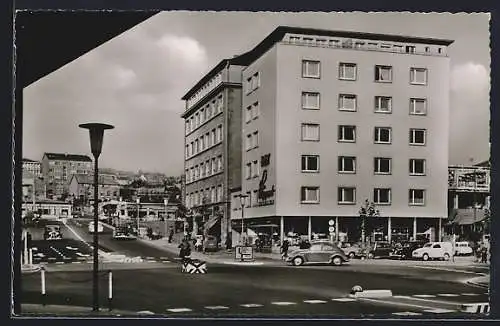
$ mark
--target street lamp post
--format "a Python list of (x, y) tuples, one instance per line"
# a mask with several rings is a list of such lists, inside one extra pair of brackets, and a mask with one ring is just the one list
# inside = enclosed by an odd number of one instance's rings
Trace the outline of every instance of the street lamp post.
[(140, 198), (136, 198), (137, 216), (136, 215), (137, 221), (137, 235), (139, 235), (139, 231), (140, 225), (139, 221), (140, 211), (139, 213), (140, 205), (139, 207), (140, 203)]
[(98, 159), (102, 149), (104, 130), (115, 128), (111, 125), (98, 123), (88, 123), (86, 124), (80, 124), (78, 127), (89, 130), (91, 149), (94, 159), (94, 223), (93, 246), (93, 311), (99, 311), (99, 300), (98, 267), (98, 190)]
[[(163, 218), (164, 220), (164, 226), (165, 236), (168, 236), (167, 221), (168, 214), (167, 212), (168, 202), (168, 198), (164, 198), (165, 213)], [(174, 220), (174, 224), (175, 226), (175, 222)]]
[[(240, 198), (240, 202), (242, 211), (241, 220), (241, 233), (240, 242), (241, 246), (243, 246), (243, 242), (244, 224), (244, 208), (246, 200), (246, 199), (248, 196), (249, 195), (240, 194), (240, 195), (236, 196)], [(243, 260), (243, 255), (241, 255), (241, 259)]]

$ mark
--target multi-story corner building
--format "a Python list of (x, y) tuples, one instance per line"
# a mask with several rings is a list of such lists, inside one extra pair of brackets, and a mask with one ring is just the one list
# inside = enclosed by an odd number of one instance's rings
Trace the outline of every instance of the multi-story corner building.
[(36, 177), (42, 176), (41, 175), (41, 162), (29, 159), (23, 158), (22, 163), (23, 172), (27, 172)]
[[(313, 233), (328, 233), (329, 221), (333, 219), (335, 236), (340, 240), (357, 241), (361, 235), (359, 211), (366, 199), (375, 203), (381, 217), (367, 220), (367, 232), (374, 239), (416, 238), (419, 233), (429, 234), (432, 240), (442, 237), (442, 221), (447, 218), (448, 159), (449, 75), (450, 60), (447, 53), (451, 40), (289, 27), (279, 27), (246, 55), (247, 63), (242, 72), (243, 87), (242, 106), (242, 194), (248, 195), (244, 215), (247, 224), (275, 225), (281, 236), (291, 231), (311, 237)], [(233, 204), (239, 207), (239, 200), (233, 194)], [(236, 222), (240, 218), (235, 211), (233, 218)]]
[(241, 162), (241, 80), (244, 57), (236, 57), (223, 60), (207, 74), (182, 97), (185, 102), (185, 112), (181, 115), (185, 122), (185, 181), (184, 200), (187, 207), (194, 213), (188, 222), (194, 234), (209, 233), (219, 236), (224, 243), (229, 228), (228, 223), (229, 202), (228, 197), (230, 189), (241, 187), (241, 174), (240, 170)]
[(69, 182), (73, 174), (88, 174), (92, 173), (92, 160), (89, 156), (84, 155), (61, 153), (44, 153), (41, 165), (42, 165), (42, 174), (47, 187), (47, 195), (50, 197), (59, 197), (65, 193), (68, 193), (69, 189)]

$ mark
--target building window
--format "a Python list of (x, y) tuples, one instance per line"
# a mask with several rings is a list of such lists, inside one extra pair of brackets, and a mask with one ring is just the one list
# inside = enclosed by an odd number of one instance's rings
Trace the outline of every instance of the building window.
[(246, 137), (245, 149), (248, 151), (248, 150), (252, 149), (252, 134), (248, 134)]
[(205, 148), (205, 138), (203, 134), (200, 138), (200, 149), (202, 152)]
[(320, 62), (318, 61), (304, 60), (302, 62), (302, 77), (307, 78), (320, 78)]
[(356, 80), (357, 72), (357, 65), (353, 63), (340, 63), (339, 66), (339, 79), (344, 80)]
[(205, 140), (207, 149), (208, 148), (210, 147), (214, 144), (211, 141), (210, 133), (208, 131), (205, 135)]
[(260, 74), (261, 73), (257, 72), (252, 76), (252, 90), (254, 90), (260, 87)]
[(217, 128), (217, 143), (222, 142), (223, 138), (222, 127), (222, 125), (219, 125)]
[(211, 133), (212, 139), (212, 144), (215, 144), (213, 145), (217, 144), (216, 131), (216, 129), (212, 129)]
[(409, 162), (409, 171), (410, 175), (425, 175), (425, 159), (410, 159)]
[(252, 163), (252, 177), (258, 177), (260, 173), (259, 169), (259, 165), (257, 160), (254, 160)]
[(248, 77), (246, 81), (246, 93), (247, 95), (252, 92), (252, 77)]
[(190, 156), (189, 151), (189, 145), (186, 145), (186, 158), (188, 158)]
[(209, 176), (211, 171), (210, 160), (207, 160), (205, 164), (205, 172), (206, 176)]
[(216, 195), (216, 189), (217, 188), (213, 187), (211, 189), (211, 202), (216, 202), (217, 196), (216, 198), (217, 193)]
[(320, 125), (318, 124), (306, 123), (302, 123), (301, 128), (301, 140), (304, 141), (319, 141), (320, 139)]
[(415, 46), (406, 46), (405, 49), (406, 53), (415, 53)]
[(409, 189), (409, 205), (425, 205), (425, 190), (421, 189)]
[(316, 92), (302, 92), (302, 108), (305, 109), (319, 109), (320, 107), (320, 94)]
[(195, 154), (198, 154), (200, 151), (200, 143), (198, 139), (196, 139), (195, 142)]
[(410, 114), (413, 115), (426, 115), (427, 111), (427, 103), (426, 99), (420, 98), (411, 98), (410, 101)]
[(422, 85), (426, 85), (427, 83), (427, 69), (423, 68), (410, 68), (410, 82), (411, 84)]
[(209, 104), (207, 104), (205, 109), (206, 113), (206, 120), (209, 120), (212, 116), (212, 107), (209, 102)]
[(253, 119), (257, 119), (259, 117), (260, 113), (260, 107), (259, 102), (255, 102), (252, 107), (252, 111), (251, 118)]
[(256, 132), (253, 132), (252, 139), (252, 148), (257, 148), (259, 145), (259, 136), (258, 131), (254, 131)]
[(305, 187), (301, 187), (301, 202), (304, 203), (319, 203), (319, 187), (315, 186), (303, 186)]
[(424, 129), (412, 129), (414, 128), (410, 129), (409, 137), (409, 141), (410, 145), (425, 145), (426, 143), (426, 130)]
[(217, 202), (221, 202), (223, 197), (223, 189), (222, 185), (219, 185), (217, 188)]
[(375, 158), (374, 159), (374, 173), (377, 174), (391, 174), (391, 158), (387, 158), (377, 157)]
[(391, 113), (392, 111), (392, 97), (382, 96), (376, 96), (375, 99), (375, 112), (380, 113)]
[(200, 124), (204, 124), (203, 123), (205, 120), (205, 113), (204, 109), (201, 109), (200, 112)]
[(391, 142), (391, 128), (389, 127), (375, 127), (374, 141), (375, 143), (386, 144), (390, 144)]
[(219, 155), (217, 158), (217, 167), (218, 171), (222, 171), (223, 170), (223, 166), (222, 155)]
[(251, 163), (247, 163), (245, 167), (245, 177), (246, 179), (250, 179), (252, 175), (252, 165)]
[(355, 142), (356, 140), (356, 126), (344, 125), (340, 125), (338, 128), (338, 141), (341, 142)]
[(301, 171), (304, 172), (319, 172), (319, 155), (302, 155), (301, 160)]
[(376, 65), (375, 68), (375, 81), (378, 82), (392, 82), (392, 67), (390, 66)]
[(202, 179), (205, 175), (205, 168), (204, 163), (200, 163), (200, 176)]
[(338, 190), (338, 204), (355, 204), (356, 201), (355, 196), (355, 188), (353, 187), (339, 187)]
[(390, 204), (391, 202), (391, 189), (389, 188), (375, 188), (374, 191), (374, 203), (377, 204)]
[(214, 174), (218, 172), (217, 168), (216, 159), (217, 158), (212, 158), (211, 160), (212, 174)]
[(252, 119), (252, 106), (248, 106), (246, 109), (246, 113), (245, 118), (246, 123), (249, 123)]
[(356, 171), (356, 157), (348, 156), (339, 156), (338, 159), (338, 172), (341, 173), (355, 173)]
[(187, 135), (190, 131), (190, 124), (188, 119), (185, 124), (186, 133)]
[(357, 107), (357, 100), (356, 95), (350, 94), (340, 94), (339, 97), (339, 110), (344, 111), (356, 111)]
[[(223, 108), (224, 104), (223, 97), (224, 96), (220, 95), (217, 98), (217, 109), (218, 113), (223, 112)], [(260, 81), (259, 82), (260, 84)]]

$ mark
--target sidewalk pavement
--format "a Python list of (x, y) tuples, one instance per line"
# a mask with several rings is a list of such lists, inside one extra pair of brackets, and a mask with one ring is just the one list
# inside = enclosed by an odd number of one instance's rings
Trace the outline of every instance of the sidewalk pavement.
[(66, 305), (50, 305), (34, 304), (23, 303), (21, 306), (21, 314), (12, 316), (19, 317), (26, 317), (44, 315), (71, 316), (104, 316), (108, 317), (112, 316), (131, 315), (141, 315), (137, 312), (131, 312), (127, 311), (117, 310), (108, 311), (108, 309), (103, 307), (100, 308), (100, 311), (96, 312), (92, 311), (91, 307), (76, 306)]
[[(405, 260), (383, 259), (354, 259), (350, 260), (350, 264), (363, 265), (383, 265), (406, 266), (460, 266), (464, 267), (467, 266), (488, 267), (490, 264), (477, 263), (474, 257), (470, 256), (464, 256), (462, 257), (456, 257), (452, 260), (446, 261), (425, 261)], [(234, 262), (234, 251), (221, 250), (217, 252), (213, 252), (203, 253), (192, 250), (191, 258), (205, 261), (211, 263), (221, 263)], [(140, 239), (138, 240), (158, 248), (163, 249), (173, 254), (178, 255), (179, 251), (178, 247), (179, 243), (168, 243), (168, 239), (164, 238), (158, 240)], [(281, 254), (275, 252), (271, 253), (266, 253), (254, 252), (254, 257), (256, 262), (266, 263), (282, 261)]]

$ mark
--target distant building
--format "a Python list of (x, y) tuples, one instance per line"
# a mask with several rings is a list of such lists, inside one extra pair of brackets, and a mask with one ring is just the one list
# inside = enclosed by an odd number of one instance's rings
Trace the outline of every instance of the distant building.
[(92, 160), (89, 156), (85, 155), (61, 153), (45, 153), (41, 162), (43, 178), (47, 186), (47, 192), (49, 197), (59, 197), (65, 193), (68, 193), (69, 189), (69, 182), (73, 174), (90, 174), (92, 171)]
[(22, 166), (23, 172), (28, 172), (35, 176), (41, 176), (41, 162), (29, 159), (23, 158), (22, 161)]
[[(85, 204), (94, 198), (94, 184), (93, 175), (83, 174), (74, 174), (71, 179), (69, 183), (69, 195), (76, 199), (84, 200), (83, 201)], [(114, 177), (107, 175), (103, 176), (99, 175), (99, 191), (98, 195), (100, 200), (118, 200), (120, 191), (120, 185)]]
[(25, 216), (28, 212), (32, 212), (34, 211), (36, 215), (46, 219), (53, 219), (66, 218), (71, 217), (71, 204), (66, 202), (61, 201), (47, 200), (40, 201), (36, 201), (33, 208), (33, 201), (23, 201), (22, 206), (22, 216)]

